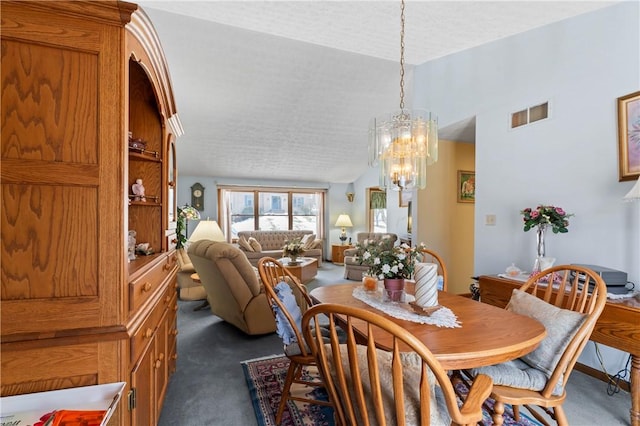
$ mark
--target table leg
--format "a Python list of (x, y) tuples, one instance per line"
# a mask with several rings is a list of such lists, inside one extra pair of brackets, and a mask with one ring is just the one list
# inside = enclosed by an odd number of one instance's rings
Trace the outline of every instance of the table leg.
[(631, 388), (631, 399), (630, 422), (631, 426), (640, 426), (640, 355), (631, 354), (632, 359), (631, 360), (630, 384)]

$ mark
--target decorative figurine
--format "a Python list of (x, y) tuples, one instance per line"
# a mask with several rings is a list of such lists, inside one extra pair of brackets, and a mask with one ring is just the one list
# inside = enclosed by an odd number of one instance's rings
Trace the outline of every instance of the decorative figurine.
[(128, 259), (129, 261), (137, 259), (136, 258), (135, 252), (136, 242), (136, 231), (132, 230), (128, 231)]
[(133, 201), (146, 201), (145, 194), (145, 189), (142, 183), (142, 179), (136, 179), (136, 183), (132, 185), (132, 191), (135, 196)]

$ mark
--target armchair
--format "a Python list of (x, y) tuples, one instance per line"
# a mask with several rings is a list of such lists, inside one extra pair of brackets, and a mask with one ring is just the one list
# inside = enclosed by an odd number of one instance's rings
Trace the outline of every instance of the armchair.
[(254, 268), (250, 263), (245, 254), (238, 248), (226, 242), (216, 242), (208, 240), (201, 240), (193, 243), (188, 249), (188, 253), (206, 291), (212, 313), (250, 335), (273, 333), (276, 329), (275, 321), (265, 294)]
[[(368, 271), (368, 266), (364, 265), (361, 265), (358, 259), (358, 248), (352, 248), (344, 251), (344, 278), (351, 280), (356, 280), (358, 281), (362, 279), (362, 273)], [(360, 244), (367, 240), (379, 240), (385, 237), (391, 238), (394, 243), (396, 242), (398, 238), (396, 234), (392, 233), (377, 233), (361, 232), (357, 234), (357, 243)]]

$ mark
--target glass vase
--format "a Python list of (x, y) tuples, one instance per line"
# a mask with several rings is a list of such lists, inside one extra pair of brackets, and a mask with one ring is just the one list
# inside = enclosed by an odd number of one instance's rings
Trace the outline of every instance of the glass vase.
[(543, 269), (542, 266), (542, 260), (545, 256), (546, 247), (545, 244), (545, 238), (546, 224), (539, 224), (536, 229), (536, 251), (537, 255), (534, 264), (532, 272), (535, 273), (539, 272)]

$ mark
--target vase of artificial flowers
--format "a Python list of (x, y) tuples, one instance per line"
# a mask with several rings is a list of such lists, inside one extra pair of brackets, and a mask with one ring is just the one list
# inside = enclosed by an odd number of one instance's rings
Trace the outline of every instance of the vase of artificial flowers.
[(405, 279), (410, 278), (413, 274), (416, 259), (418, 255), (418, 248), (412, 248), (405, 244), (394, 246), (390, 238), (384, 238), (379, 241), (366, 241), (359, 245), (359, 250), (362, 254), (359, 258), (361, 264), (369, 265), (369, 273), (379, 279), (384, 281), (384, 285), (385, 289), (383, 295), (386, 300), (397, 302), (403, 301), (405, 296), (404, 289)]
[(568, 218), (574, 215), (566, 213), (561, 207), (549, 205), (538, 205), (535, 209), (527, 208), (521, 211), (524, 223), (524, 231), (526, 232), (535, 227), (536, 229), (536, 261), (534, 265), (533, 272), (538, 272), (541, 268), (541, 259), (545, 258), (546, 253), (545, 236), (546, 231), (550, 226), (553, 233), (567, 233), (569, 224)]
[(285, 244), (283, 248), (283, 257), (289, 257), (289, 265), (294, 265), (298, 264), (297, 258), (302, 255), (304, 251), (302, 242), (300, 238), (293, 238), (295, 239), (285, 241)]

